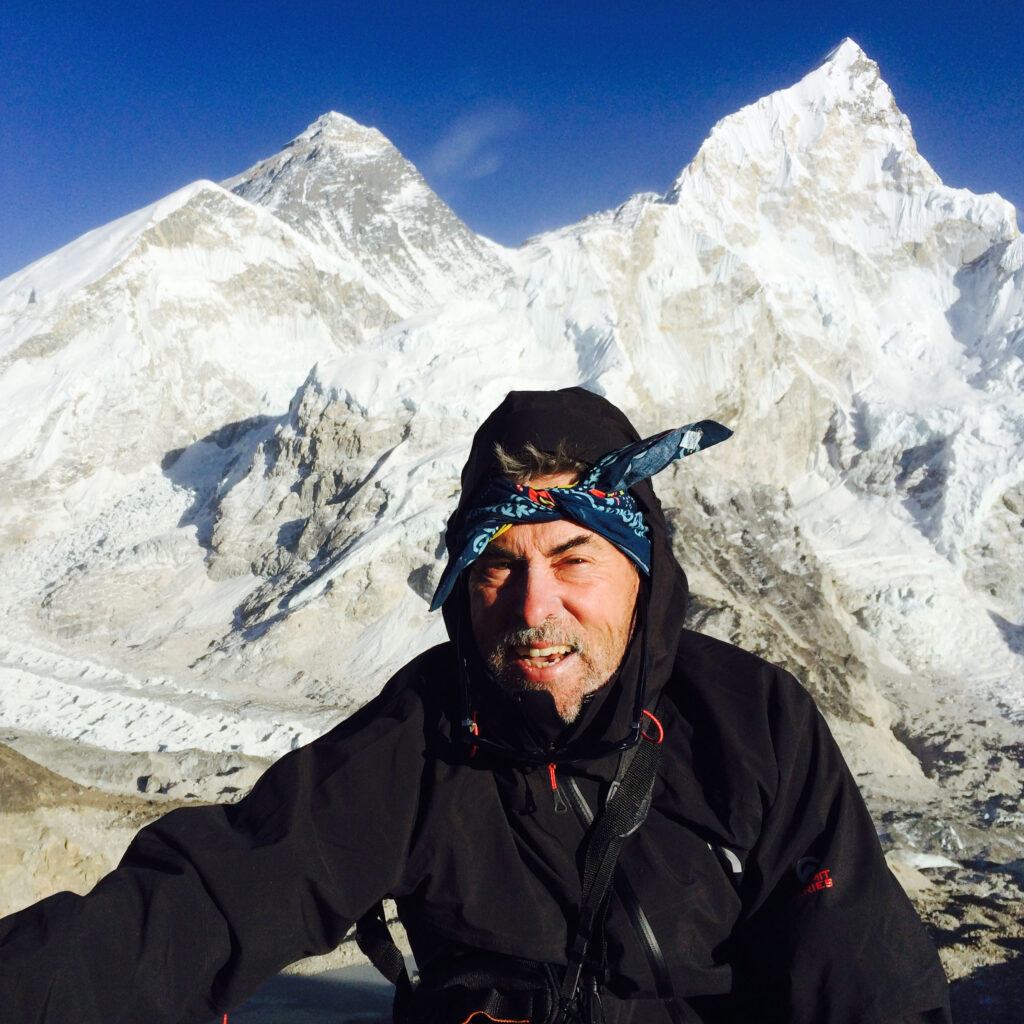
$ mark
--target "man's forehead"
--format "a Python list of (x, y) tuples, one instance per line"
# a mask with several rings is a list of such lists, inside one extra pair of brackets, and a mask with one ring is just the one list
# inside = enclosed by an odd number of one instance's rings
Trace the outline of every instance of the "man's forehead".
[(574, 485), (577, 481), (577, 475), (570, 471), (564, 471), (531, 479), (525, 486), (529, 487), (535, 490), (541, 490), (554, 487), (564, 487)]

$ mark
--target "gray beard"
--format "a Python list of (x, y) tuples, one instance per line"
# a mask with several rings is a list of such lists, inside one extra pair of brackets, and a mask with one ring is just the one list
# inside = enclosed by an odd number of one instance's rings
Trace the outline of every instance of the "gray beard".
[(607, 678), (600, 678), (597, 670), (589, 660), (584, 640), (579, 634), (555, 624), (546, 624), (538, 627), (523, 627), (506, 632), (486, 655), (484, 660), (499, 685), (513, 695), (525, 692), (548, 691), (544, 685), (523, 678), (518, 671), (516, 648), (526, 646), (537, 647), (563, 645), (570, 647), (585, 669), (573, 692), (569, 694), (564, 708), (558, 711), (559, 716), (567, 725), (576, 720), (585, 698), (599, 689), (607, 682)]

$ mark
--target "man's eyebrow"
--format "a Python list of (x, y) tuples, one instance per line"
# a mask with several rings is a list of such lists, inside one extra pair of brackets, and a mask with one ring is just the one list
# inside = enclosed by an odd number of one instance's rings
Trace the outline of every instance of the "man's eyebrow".
[(594, 534), (590, 533), (587, 534), (581, 534), (545, 552), (545, 557), (551, 557), (559, 555), (577, 547), (588, 544), (592, 541)]
[[(590, 544), (594, 537), (593, 533), (578, 535), (544, 552), (544, 557), (552, 558), (578, 547)], [(523, 562), (528, 560), (521, 555), (492, 544), (485, 548), (478, 560), (491, 559), (501, 559), (513, 562)]]

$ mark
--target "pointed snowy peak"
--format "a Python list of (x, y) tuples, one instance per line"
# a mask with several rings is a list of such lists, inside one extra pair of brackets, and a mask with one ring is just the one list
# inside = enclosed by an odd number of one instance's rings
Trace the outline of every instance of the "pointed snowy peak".
[(394, 145), (376, 128), (364, 126), (340, 113), (332, 111), (321, 116), (296, 137), (286, 144), (279, 153), (261, 161), (241, 174), (222, 182), (223, 186), (250, 200), (272, 208), (286, 196), (294, 179), (287, 169), (292, 165), (312, 160), (352, 163), (368, 161), (405, 162)]
[(804, 81), (818, 74), (833, 75), (847, 74), (855, 78), (863, 75), (869, 80), (879, 79), (880, 75), (878, 66), (852, 38), (846, 36), (826, 57), (820, 66), (805, 77)]
[(934, 239), (943, 251), (942, 260), (970, 262), (996, 238), (1007, 239), (1016, 234), (1012, 207), (995, 195), (979, 197), (964, 190), (947, 189), (917, 149), (908, 119), (901, 113), (876, 64), (850, 38), (845, 40), (816, 68), (792, 87), (770, 94), (719, 122), (665, 199), (685, 210), (688, 224), (716, 238), (730, 225), (744, 224), (751, 238), (758, 234), (769, 250), (772, 239), (785, 238), (787, 250), (810, 239), (824, 253), (834, 244), (851, 247), (863, 254), (885, 252)]
[(383, 134), (333, 111), (319, 118), (278, 153), (222, 184), (238, 195), (267, 208), (309, 238), (358, 263), (397, 298), (410, 314), (460, 291), (489, 287), (509, 273), (497, 246), (475, 235), (431, 190), (416, 169)]
[(870, 186), (882, 175), (890, 178), (910, 175), (921, 184), (938, 184), (937, 176), (917, 152), (908, 119), (898, 110), (892, 92), (882, 79), (877, 66), (852, 39), (845, 39), (821, 64), (793, 86), (770, 94), (717, 123), (691, 166), (683, 172), (673, 191), (678, 193), (694, 170), (710, 162), (759, 167), (763, 176), (770, 176), (778, 188), (793, 184), (796, 179), (823, 169), (850, 188)]
[(344, 147), (349, 159), (356, 159), (361, 155), (371, 157), (395, 150), (393, 145), (377, 128), (365, 126), (346, 116), (334, 111), (329, 111), (311, 124), (303, 133), (285, 147), (308, 149), (312, 146), (324, 144)]
[(810, 106), (828, 109), (837, 104), (848, 104), (855, 115), (865, 122), (876, 121), (880, 117), (910, 135), (910, 123), (898, 108), (891, 90), (882, 78), (877, 63), (870, 58), (856, 42), (847, 37), (827, 57), (820, 66), (806, 76), (790, 90)]

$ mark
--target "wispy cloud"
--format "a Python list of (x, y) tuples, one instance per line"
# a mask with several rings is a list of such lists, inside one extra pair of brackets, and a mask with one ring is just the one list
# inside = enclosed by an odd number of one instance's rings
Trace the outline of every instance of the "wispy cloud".
[(504, 159), (502, 144), (522, 127), (524, 119), (518, 110), (511, 106), (500, 106), (472, 112), (460, 116), (452, 122), (433, 148), (428, 159), (428, 167), (434, 176), (468, 181), (478, 179), (494, 173), (501, 167)]

